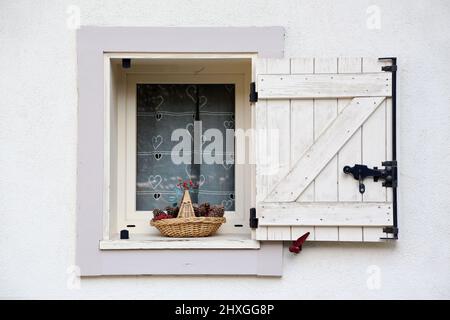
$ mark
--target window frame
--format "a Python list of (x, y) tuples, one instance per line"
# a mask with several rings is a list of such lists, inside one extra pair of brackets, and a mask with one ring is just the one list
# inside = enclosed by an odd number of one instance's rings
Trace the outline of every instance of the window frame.
[[(236, 129), (248, 130), (251, 126), (250, 104), (244, 100), (248, 93), (244, 85), (250, 75), (243, 73), (226, 73), (224, 69), (221, 73), (219, 69), (212, 73), (198, 74), (174, 73), (170, 72), (164, 73), (138, 73), (124, 69), (125, 88), (119, 85), (119, 95), (125, 95), (124, 103), (120, 103), (121, 99), (119, 99), (118, 112), (118, 155), (117, 164), (118, 170), (125, 170), (125, 176), (117, 175), (117, 184), (126, 186), (125, 190), (118, 188), (117, 213), (111, 212), (105, 214), (117, 214), (117, 226), (135, 225), (135, 227), (129, 230), (139, 234), (144, 233), (151, 235), (158, 235), (157, 229), (148, 226), (148, 222), (152, 217), (152, 212), (137, 212), (136, 207), (136, 97), (136, 84), (141, 83), (227, 83), (235, 85), (235, 113)], [(219, 233), (246, 233), (250, 235), (250, 230), (247, 223), (250, 206), (255, 192), (254, 187), (249, 183), (253, 174), (249, 164), (235, 166), (235, 199), (236, 208), (234, 212), (227, 211), (225, 215), (227, 222), (219, 229)], [(237, 138), (235, 147), (236, 153), (242, 150), (248, 151), (248, 145), (241, 147), (242, 141)], [(202, 55), (196, 55), (200, 61)], [(233, 225), (242, 225), (239, 229)], [(110, 237), (115, 231), (109, 232)], [(111, 160), (105, 158), (105, 162)]]
[(132, 53), (143, 54), (164, 52), (173, 53), (242, 53), (254, 53), (261, 57), (279, 58), (283, 57), (284, 39), (284, 28), (279, 27), (131, 27), (82, 27), (77, 32), (77, 47), (78, 120), (77, 141), (77, 165), (76, 246), (75, 263), (80, 269), (80, 276), (131, 275), (240, 275), (282, 276), (282, 241), (262, 242), (259, 250), (238, 249), (228, 250), (192, 249), (175, 251), (162, 248), (158, 250), (100, 250), (99, 243), (104, 237), (104, 212), (109, 207), (109, 193), (105, 188), (105, 180), (110, 166), (103, 161), (106, 153), (105, 140), (110, 138), (103, 133), (109, 129), (110, 123), (105, 120), (110, 110), (105, 108), (105, 102), (110, 93), (106, 90), (104, 78), (110, 70), (104, 66), (104, 53)]

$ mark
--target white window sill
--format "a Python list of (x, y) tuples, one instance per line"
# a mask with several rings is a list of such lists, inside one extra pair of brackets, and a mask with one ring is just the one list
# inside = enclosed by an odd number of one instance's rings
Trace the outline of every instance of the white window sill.
[(150, 249), (259, 249), (260, 245), (259, 241), (251, 239), (249, 234), (218, 234), (210, 237), (198, 238), (170, 238), (161, 236), (137, 235), (131, 235), (131, 238), (125, 240), (119, 239), (101, 240), (99, 244), (100, 250), (127, 250)]

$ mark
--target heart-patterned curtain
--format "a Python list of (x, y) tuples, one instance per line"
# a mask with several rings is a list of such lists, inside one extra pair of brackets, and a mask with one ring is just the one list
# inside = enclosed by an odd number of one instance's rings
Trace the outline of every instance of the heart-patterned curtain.
[[(235, 195), (234, 163), (227, 161), (231, 156), (234, 160), (234, 150), (226, 154), (226, 129), (234, 129), (235, 103), (235, 89), (233, 84), (137, 84), (137, 157), (136, 206), (138, 211), (149, 211), (155, 208), (163, 209), (167, 206), (176, 206), (181, 197), (181, 192), (176, 186), (180, 178), (184, 180), (191, 179), (199, 184), (199, 188), (191, 191), (191, 196), (194, 203), (208, 202), (211, 204), (224, 205), (226, 211), (234, 211)], [(201, 122), (203, 134), (207, 129), (216, 129), (221, 132), (223, 139), (222, 150), (212, 150), (207, 146), (214, 141), (208, 141), (202, 134), (202, 146), (203, 154), (208, 153), (214, 156), (221, 155), (224, 163), (203, 164), (194, 164), (192, 160), (187, 163), (175, 164), (172, 160), (171, 154), (175, 145), (180, 141), (171, 141), (172, 132), (177, 129), (186, 129), (190, 135), (191, 150), (193, 151), (194, 122), (197, 109), (199, 112), (198, 117)], [(190, 153), (188, 159), (194, 159)]]

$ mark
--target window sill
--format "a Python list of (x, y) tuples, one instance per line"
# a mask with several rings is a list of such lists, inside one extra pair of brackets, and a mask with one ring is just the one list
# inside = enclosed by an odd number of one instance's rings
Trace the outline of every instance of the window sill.
[(251, 239), (249, 234), (219, 234), (211, 237), (199, 238), (169, 238), (161, 236), (136, 235), (132, 235), (132, 239), (120, 240), (122, 239), (101, 240), (99, 244), (100, 250), (131, 250), (154, 249), (260, 249), (260, 245), (259, 241)]

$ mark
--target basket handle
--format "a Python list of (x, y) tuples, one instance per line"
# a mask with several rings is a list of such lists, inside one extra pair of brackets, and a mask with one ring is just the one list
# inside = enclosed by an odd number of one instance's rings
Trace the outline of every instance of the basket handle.
[(195, 217), (194, 208), (193, 210), (192, 201), (188, 190), (184, 190), (180, 205), (180, 209), (178, 214), (178, 218), (186, 218)]

